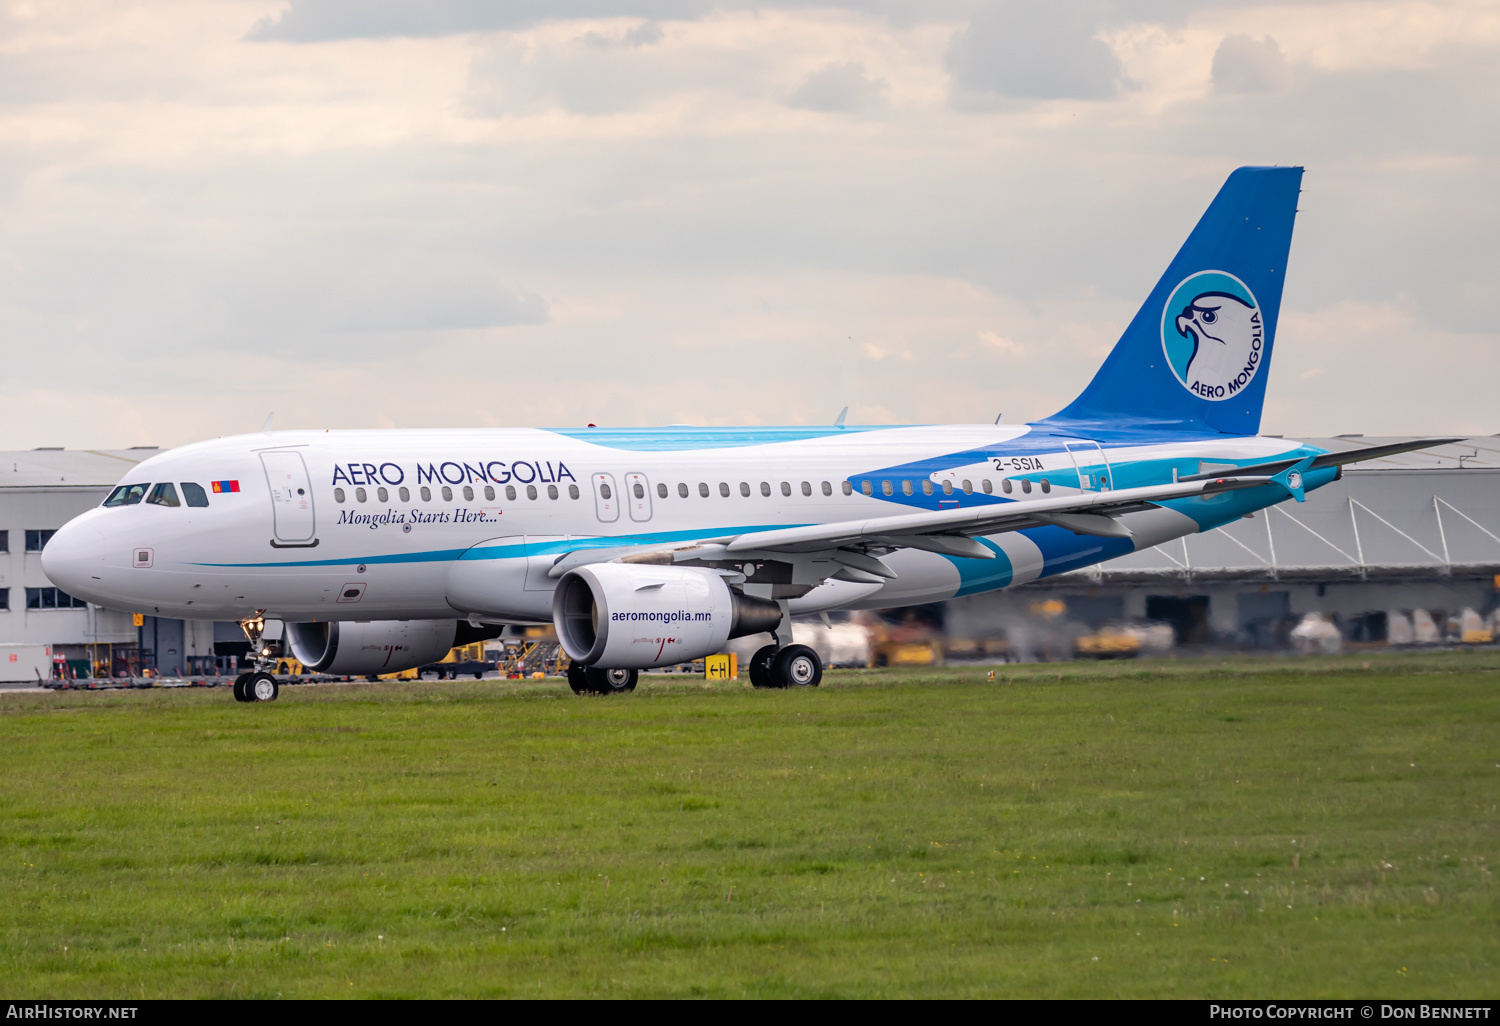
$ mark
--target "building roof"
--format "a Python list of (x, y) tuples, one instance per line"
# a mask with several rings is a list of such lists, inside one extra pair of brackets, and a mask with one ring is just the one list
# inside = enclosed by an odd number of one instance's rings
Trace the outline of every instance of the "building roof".
[(43, 449), (17, 451), (0, 451), (0, 488), (83, 487), (96, 488), (113, 486), (134, 465), (160, 452), (155, 447), (117, 450), (92, 449), (88, 450)]

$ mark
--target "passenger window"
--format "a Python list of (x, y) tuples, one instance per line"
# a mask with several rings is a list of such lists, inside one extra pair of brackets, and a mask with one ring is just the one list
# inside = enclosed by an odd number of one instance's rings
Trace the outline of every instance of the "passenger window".
[(484, 494), (486, 501), (494, 501), (496, 494), (492, 485), (486, 485), (484, 489)]
[(600, 497), (605, 500), (610, 500), (612, 497), (612, 491), (609, 485), (606, 483), (601, 482), (599, 486), (600, 493)]
[(690, 493), (688, 485), (686, 483), (680, 482), (678, 486), (678, 493), (680, 498), (688, 498)]
[(913, 495), (913, 487), (912, 482), (908, 479), (904, 479), (901, 483), (902, 491), (904, 495), (909, 496)]
[(463, 496), (466, 501), (473, 501), (475, 494), (471, 486), (465, 485), (463, 488)]
[[(453, 498), (452, 489), (446, 485), (441, 488), (442, 498), (444, 502), (451, 502)], [(363, 501), (363, 491), (358, 489), (357, 493), (360, 501)]]
[(512, 485), (507, 485), (505, 491), (507, 501), (515, 501), (517, 497), (516, 488)]
[(205, 508), (209, 506), (207, 494), (201, 485), (191, 482), (182, 482), (181, 487), (186, 506), (198, 508)]
[(801, 491), (804, 496), (811, 496), (812, 492), (810, 482), (804, 481), (801, 484)]
[(1040, 480), (1041, 489), (1043, 493), (1050, 493), (1051, 489), (1050, 481), (1044, 478)]
[(559, 499), (559, 493), (555, 484), (549, 484), (547, 490), (549, 499), (554, 500)]
[(944, 495), (952, 495), (954, 490), (951, 480), (946, 480), (942, 482), (942, 487)]
[(700, 497), (706, 498), (710, 496), (710, 492), (708, 484), (701, 481), (698, 487)]
[(890, 480), (881, 480), (881, 490), (883, 495), (890, 496), (894, 494), (894, 490)]
[(973, 488), (971, 480), (967, 479), (964, 479), (961, 486), (963, 491), (966, 495), (973, 493)]
[(367, 493), (365, 488), (360, 487), (355, 489), (355, 495), (357, 502), (364, 504), (367, 500)]
[(1030, 494), (1032, 490), (1032, 484), (1030, 480), (1023, 478), (1021, 481), (1021, 486), (1023, 493)]
[(929, 479), (923, 480), (921, 487), (923, 494), (929, 496), (933, 494), (933, 482)]
[(123, 485), (116, 487), (103, 503), (104, 507), (114, 507), (132, 505), (140, 503), (151, 486), (147, 483)]
[(389, 502), (389, 495), (388, 490), (384, 487), (379, 487), (377, 490), (377, 498), (379, 502), (384, 503)]
[(430, 488), (426, 486), (422, 486), (420, 489), (420, 495), (423, 502), (430, 502), (432, 498)]
[(179, 507), (181, 504), (178, 498), (174, 484), (169, 483), (159, 483), (155, 485), (146, 501), (149, 504), (154, 504), (169, 507)]
[(526, 490), (528, 500), (536, 500), (538, 495), (535, 485), (527, 485)]
[(659, 482), (657, 486), (657, 491), (658, 497), (664, 499), (668, 497), (669, 491), (665, 483)]
[(399, 490), (400, 501), (405, 503), (410, 501), (410, 492), (408, 488), (402, 485)]
[(822, 481), (821, 486), (823, 495), (828, 496), (832, 496), (832, 488), (830, 482), (826, 481)]
[(760, 494), (764, 497), (769, 497), (771, 494), (771, 487), (769, 483), (764, 481), (760, 483)]
[(739, 487), (742, 497), (749, 497), (751, 494), (751, 489), (748, 482), (741, 482)]
[(848, 480), (844, 480), (841, 484), (843, 494), (847, 496), (852, 495), (853, 491), (852, 484)]
[(335, 487), (334, 492), (334, 496), (336, 503), (343, 504), (346, 500), (346, 495), (343, 489)]
[(727, 482), (720, 482), (719, 486), (719, 490), (721, 497), (729, 497), (730, 493), (730, 489)]
[[(981, 483), (984, 494), (992, 494), (993, 490), (990, 479), (983, 479)], [(1002, 485), (1008, 493), (1009, 491), (1009, 479), (1002, 481)]]
[(632, 489), (635, 499), (643, 499), (645, 495), (644, 487), (641, 483), (637, 482), (632, 485)]
[[(1004, 479), (1002, 482), (1002, 486), (1004, 493), (1009, 494), (1013, 491), (1013, 484), (1011, 479)], [(988, 484), (990, 484), (986, 481), (986, 492), (990, 491)]]
[(791, 487), (789, 482), (782, 481), (780, 485), (781, 495), (789, 497), (791, 494)]
[(866, 496), (871, 496), (873, 493), (872, 481), (866, 480), (862, 482), (861, 487), (862, 494)]
[(580, 493), (577, 484), (570, 484), (568, 488), (570, 499), (576, 500), (580, 497)]

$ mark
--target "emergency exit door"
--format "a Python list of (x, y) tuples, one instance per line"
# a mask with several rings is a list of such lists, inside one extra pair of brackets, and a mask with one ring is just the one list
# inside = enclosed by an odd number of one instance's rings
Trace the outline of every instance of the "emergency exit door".
[(315, 521), (311, 482), (302, 455), (294, 451), (269, 451), (260, 453), (273, 507), (275, 544), (294, 545), (315, 545)]
[(631, 519), (637, 522), (650, 521), (652, 514), (652, 502), (649, 481), (642, 473), (626, 473), (625, 480), (628, 494), (626, 498), (630, 511)]

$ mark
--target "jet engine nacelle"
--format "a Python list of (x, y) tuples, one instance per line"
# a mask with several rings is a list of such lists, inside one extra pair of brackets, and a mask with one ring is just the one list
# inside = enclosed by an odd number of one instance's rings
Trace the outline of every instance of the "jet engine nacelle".
[(622, 563), (600, 563), (576, 568), (561, 576), (553, 597), (554, 622), (561, 645), (571, 659), (583, 665), (616, 669), (643, 669), (689, 661), (720, 651), (728, 639), (775, 629), (782, 616), (777, 603), (732, 592), (721, 575), (709, 569)]
[(399, 672), (441, 660), (454, 645), (458, 626), (455, 620), (413, 620), (408, 621), (324, 622), (287, 623), (285, 638), (292, 655), (308, 669), (315, 672), (353, 676)]

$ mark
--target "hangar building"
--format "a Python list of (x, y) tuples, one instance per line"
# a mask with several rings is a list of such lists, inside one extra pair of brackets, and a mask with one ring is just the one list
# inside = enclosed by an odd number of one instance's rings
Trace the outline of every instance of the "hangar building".
[[(1038, 628), (1035, 608), (1041, 601), (1079, 631), (1115, 623), (1170, 622), (1177, 644), (1285, 648), (1291, 627), (1309, 611), (1327, 615), (1350, 642), (1377, 644), (1406, 640), (1420, 609), (1442, 628), (1467, 608), (1494, 624), (1500, 580), (1500, 437), (1481, 437), (1427, 451), (1408, 453), (1347, 467), (1342, 479), (1312, 493), (1305, 504), (1286, 503), (1232, 525), (1011, 591), (965, 597), (948, 603), (945, 617), (949, 637), (1010, 637), (1012, 658), (1051, 654), (1030, 650)], [(42, 574), (39, 553), (54, 530), (102, 500), (132, 465), (156, 453), (154, 446), (119, 450), (41, 449), (0, 453), (0, 641), (50, 644), (75, 675), (136, 673), (149, 668), (166, 675), (230, 669), (249, 646), (237, 624), (175, 620), (100, 609), (61, 593)], [(1349, 435), (1309, 442), (1333, 451), (1402, 440)]]

